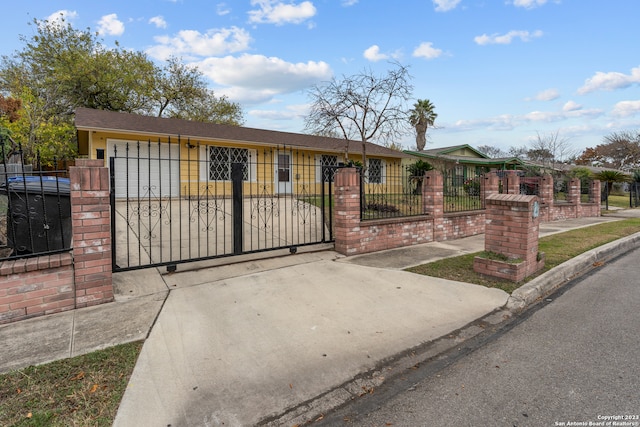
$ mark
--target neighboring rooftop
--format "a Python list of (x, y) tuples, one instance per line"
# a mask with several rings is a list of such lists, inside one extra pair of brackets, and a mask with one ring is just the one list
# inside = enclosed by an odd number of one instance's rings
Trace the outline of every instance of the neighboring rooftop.
[(524, 162), (516, 157), (492, 158), (466, 144), (453, 146), (436, 148), (416, 152), (414, 151), (405, 151), (405, 153), (415, 156), (436, 160), (442, 160), (458, 164), (465, 164), (482, 165), (490, 167), (499, 167), (506, 168), (506, 166), (524, 166)]

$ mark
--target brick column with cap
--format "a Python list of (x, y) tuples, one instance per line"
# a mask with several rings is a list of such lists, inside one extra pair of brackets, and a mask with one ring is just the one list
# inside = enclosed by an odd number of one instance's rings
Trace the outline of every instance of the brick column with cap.
[(73, 233), (73, 254), (75, 270), (75, 295), (77, 308), (100, 304), (113, 301), (112, 268), (111, 250), (112, 246), (111, 233), (109, 187), (109, 173), (102, 160), (78, 159), (75, 166), (69, 169), (71, 185), (70, 197)]
[[(539, 212), (539, 200), (537, 196), (504, 194), (494, 194), (487, 197), (486, 206), (485, 254), (474, 259), (474, 270), (481, 274), (519, 282), (540, 269), (544, 266), (544, 256), (538, 252), (539, 225), (540, 221)], [(500, 256), (504, 259), (493, 259)]]

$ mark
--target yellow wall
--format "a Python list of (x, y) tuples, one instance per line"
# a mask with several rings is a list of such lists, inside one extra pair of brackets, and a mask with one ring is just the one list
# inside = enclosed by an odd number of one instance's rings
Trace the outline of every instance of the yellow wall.
[[(342, 153), (324, 153), (298, 149), (285, 149), (255, 144), (243, 144), (212, 140), (192, 140), (175, 137), (149, 137), (121, 132), (79, 131), (79, 139), (87, 141), (86, 145), (88, 157), (93, 159), (97, 158), (97, 150), (104, 150), (105, 164), (108, 168), (108, 158), (113, 155), (113, 146), (108, 147), (107, 142), (111, 140), (131, 141), (130, 156), (137, 156), (134, 142), (139, 141), (143, 146), (151, 142), (152, 154), (158, 143), (166, 143), (179, 144), (180, 172), (180, 196), (225, 197), (232, 194), (231, 181), (207, 181), (207, 156), (203, 146), (232, 147), (249, 149), (252, 157), (251, 179), (243, 183), (245, 194), (257, 195), (264, 194), (278, 194), (275, 178), (278, 154), (285, 153), (291, 157), (291, 189), (294, 194), (321, 195), (321, 184), (318, 180), (317, 156), (324, 154), (336, 155), (339, 162), (344, 161)], [(402, 179), (398, 176), (389, 175), (383, 184), (372, 184), (368, 186), (383, 185), (387, 191), (402, 192)], [(385, 159), (385, 164), (389, 172), (401, 163), (401, 159)], [(350, 160), (361, 160), (361, 156), (350, 155)], [(117, 152), (118, 157), (124, 157), (126, 153)]]

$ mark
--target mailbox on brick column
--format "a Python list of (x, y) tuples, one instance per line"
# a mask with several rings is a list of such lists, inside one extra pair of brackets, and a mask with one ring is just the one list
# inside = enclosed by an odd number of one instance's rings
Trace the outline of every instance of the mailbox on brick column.
[(519, 282), (544, 267), (544, 254), (538, 252), (540, 202), (538, 196), (513, 194), (492, 194), (487, 197), (486, 204), (485, 252), (474, 259), (474, 270), (481, 274), (512, 281)]

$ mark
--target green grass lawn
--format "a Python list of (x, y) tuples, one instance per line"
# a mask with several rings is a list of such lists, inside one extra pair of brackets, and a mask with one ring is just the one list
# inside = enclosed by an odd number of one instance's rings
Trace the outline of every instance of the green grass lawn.
[(625, 220), (599, 224), (588, 227), (544, 237), (539, 240), (539, 251), (544, 252), (546, 257), (544, 269), (536, 274), (529, 277), (522, 283), (516, 283), (482, 276), (473, 270), (473, 260), (480, 252), (446, 259), (406, 269), (414, 273), (498, 288), (510, 293), (528, 281), (570, 259), (587, 251), (610, 242), (630, 235), (640, 231), (640, 217)]
[(142, 341), (117, 346), (78, 357), (61, 360), (38, 366), (33, 366), (0, 375), (0, 426), (56, 427), (61, 426), (111, 426), (142, 346)]
[[(627, 209), (630, 207), (630, 202), (629, 195), (618, 195), (611, 194), (609, 197), (609, 208), (613, 207)], [(606, 202), (602, 201), (602, 209), (604, 210), (606, 206)]]

